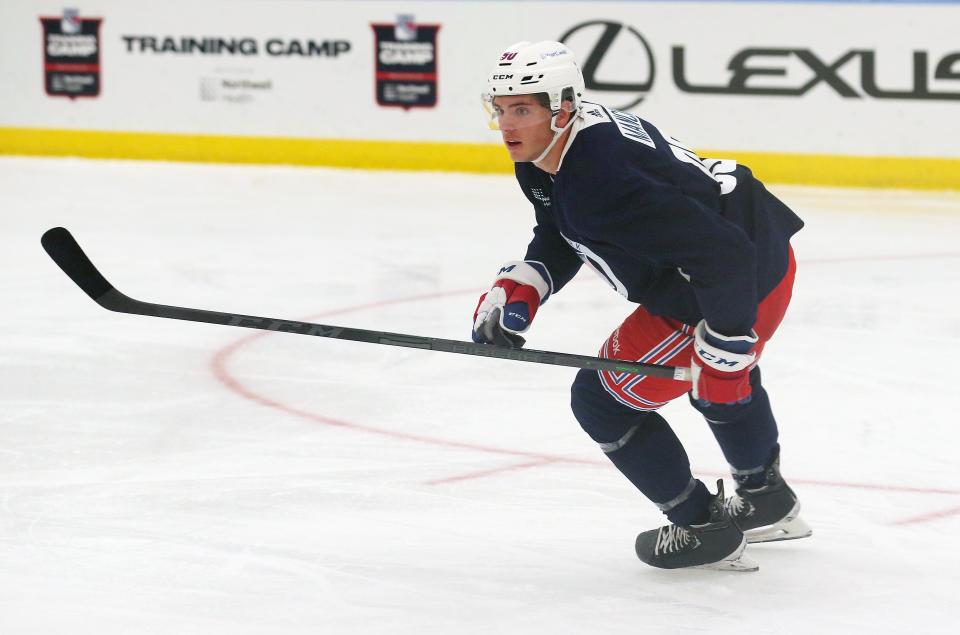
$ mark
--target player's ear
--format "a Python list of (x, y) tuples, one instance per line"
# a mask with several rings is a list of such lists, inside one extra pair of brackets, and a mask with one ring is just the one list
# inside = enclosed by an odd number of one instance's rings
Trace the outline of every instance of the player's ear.
[(565, 127), (569, 122), (573, 115), (571, 111), (573, 107), (573, 103), (568, 101), (564, 101), (560, 111), (557, 116), (556, 125), (561, 128)]

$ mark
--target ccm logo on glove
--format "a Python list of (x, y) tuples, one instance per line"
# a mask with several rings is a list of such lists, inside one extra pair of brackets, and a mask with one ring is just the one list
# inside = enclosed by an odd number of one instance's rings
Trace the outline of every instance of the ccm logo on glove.
[(717, 365), (725, 365), (734, 367), (741, 363), (739, 360), (728, 360), (722, 357), (719, 357), (707, 350), (701, 348), (697, 352), (700, 357), (705, 360)]
[(749, 373), (756, 360), (756, 354), (752, 350), (759, 340), (756, 334), (752, 329), (750, 335), (736, 336), (726, 336), (712, 330), (705, 320), (701, 320), (694, 332), (695, 339), (694, 354), (691, 361), (692, 387), (692, 397), (701, 403), (740, 404), (748, 403), (751, 399), (752, 391), (749, 379)]

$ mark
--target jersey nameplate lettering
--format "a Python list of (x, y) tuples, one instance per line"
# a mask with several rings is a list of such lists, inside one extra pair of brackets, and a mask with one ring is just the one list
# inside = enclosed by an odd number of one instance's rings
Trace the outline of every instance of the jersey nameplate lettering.
[(615, 123), (623, 136), (627, 138), (641, 143), (655, 149), (656, 146), (652, 138), (645, 130), (639, 117), (630, 113), (620, 111), (613, 109), (609, 109)]

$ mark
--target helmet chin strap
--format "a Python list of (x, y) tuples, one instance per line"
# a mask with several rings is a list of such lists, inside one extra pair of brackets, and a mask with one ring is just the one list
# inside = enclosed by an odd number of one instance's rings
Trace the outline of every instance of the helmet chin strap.
[(554, 147), (556, 143), (565, 131), (570, 128), (570, 127), (576, 118), (576, 113), (572, 113), (570, 118), (566, 125), (562, 128), (556, 128), (556, 120), (559, 112), (551, 118), (551, 128), (554, 132), (554, 135), (551, 141), (541, 154), (531, 162), (535, 164), (538, 163), (544, 159)]

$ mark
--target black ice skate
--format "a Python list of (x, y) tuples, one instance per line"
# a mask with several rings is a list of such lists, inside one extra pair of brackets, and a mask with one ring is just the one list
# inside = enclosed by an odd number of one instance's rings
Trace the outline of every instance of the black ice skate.
[(718, 494), (710, 502), (710, 519), (704, 524), (686, 526), (668, 525), (639, 534), (636, 540), (636, 553), (642, 561), (652, 566), (665, 569), (698, 568), (733, 571), (758, 571), (758, 564), (743, 553), (746, 543), (743, 533), (732, 520), (724, 504), (723, 480), (718, 482)]
[(809, 525), (798, 517), (800, 504), (793, 490), (788, 486), (780, 475), (778, 454), (766, 469), (767, 483), (753, 490), (739, 485), (735, 496), (728, 498), (724, 504), (731, 517), (744, 533), (748, 543), (757, 543), (796, 539), (807, 537), (813, 533)]

